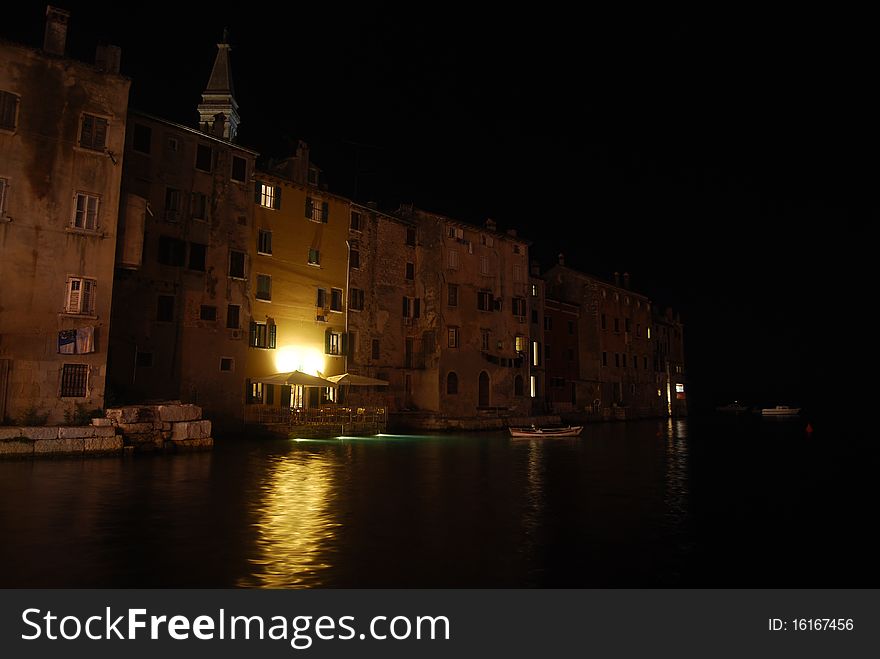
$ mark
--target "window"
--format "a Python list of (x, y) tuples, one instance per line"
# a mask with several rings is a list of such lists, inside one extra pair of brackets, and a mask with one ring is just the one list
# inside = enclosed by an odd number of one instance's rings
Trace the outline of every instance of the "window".
[(5, 216), (6, 202), (7, 192), (9, 188), (8, 180), (0, 177), (0, 220)]
[(316, 303), (316, 307), (322, 308), (326, 307), (326, 290), (322, 288), (318, 288), (317, 291)]
[(247, 161), (243, 158), (236, 156), (232, 156), (231, 179), (235, 181), (242, 182), (246, 182), (247, 166)]
[(523, 379), (521, 375), (517, 374), (514, 379), (514, 396), (520, 397), (524, 395), (524, 390)]
[(524, 282), (523, 275), (523, 269), (521, 265), (516, 265), (516, 264), (512, 266), (513, 281), (519, 283)]
[(168, 136), (166, 140), (165, 151), (165, 156), (168, 157), (179, 152), (180, 146), (179, 140), (175, 137)]
[(219, 370), (222, 372), (234, 372), (234, 359), (221, 357), (220, 360), (220, 366)]
[(371, 357), (374, 361), (380, 359), (380, 339), (373, 339), (371, 347)]
[(255, 200), (260, 206), (278, 210), (281, 204), (281, 190), (280, 186), (273, 186), (256, 180), (255, 185)]
[(180, 208), (181, 194), (180, 190), (172, 188), (167, 188), (165, 198), (164, 213), (165, 221), (174, 222), (178, 221)]
[(527, 338), (522, 335), (517, 335), (515, 338), (515, 350), (519, 353), (525, 353), (527, 349)]
[(153, 353), (149, 352), (142, 352), (138, 351), (136, 354), (136, 367), (143, 368), (149, 368), (153, 366)]
[(200, 305), (200, 321), (215, 322), (217, 318), (217, 307), (209, 305)]
[(229, 268), (228, 273), (229, 277), (241, 279), (245, 279), (245, 253), (237, 250), (230, 250), (229, 257)]
[(607, 366), (607, 352), (603, 351), (602, 354), (602, 366)]
[(270, 231), (261, 229), (258, 233), (258, 253), (268, 255), (272, 255), (272, 232)]
[(256, 299), (266, 301), (271, 301), (271, 276), (266, 274), (258, 274), (257, 276)]
[(536, 284), (532, 284), (531, 287), (531, 293), (532, 297), (538, 297), (538, 287)]
[(403, 318), (420, 318), (420, 299), (411, 297), (403, 297)]
[(227, 305), (227, 312), (226, 327), (230, 329), (240, 329), (240, 305)]
[(321, 201), (307, 196), (305, 206), (305, 217), (311, 221), (327, 223), (329, 219), (329, 205), (327, 201)]
[(491, 311), (493, 307), (492, 295), (491, 291), (482, 290), (477, 292), (477, 306), (478, 310), (485, 311)]
[(480, 275), (489, 275), (490, 273), (489, 262), (489, 258), (485, 256), (480, 256)]
[(175, 300), (174, 296), (164, 295), (159, 295), (157, 299), (157, 311), (156, 320), (162, 322), (173, 322), (174, 316), (174, 306)]
[(413, 227), (406, 227), (406, 246), (416, 246), (416, 229)]
[(458, 393), (458, 378), (456, 372), (450, 372), (447, 376), (447, 380), (446, 393), (450, 395), (454, 395)]
[(336, 312), (341, 312), (343, 305), (343, 290), (336, 288), (331, 288), (331, 297), (330, 310)]
[(340, 351), (341, 347), (341, 335), (328, 329), (325, 334), (325, 354), (336, 355), (342, 354)]
[(88, 369), (88, 365), (82, 364), (64, 364), (62, 369), (60, 397), (85, 397), (87, 393)]
[(276, 324), (263, 323), (251, 321), (250, 326), (249, 345), (252, 347), (271, 349), (276, 348)]
[(358, 248), (355, 246), (350, 249), (350, 261), (349, 259), (351, 269), (360, 269), (360, 253)]
[(625, 332), (628, 333), (631, 331), (631, 321), (628, 317), (625, 320)]
[(530, 375), (530, 397), (534, 399), (537, 395), (537, 377), (534, 375)]
[(651, 327), (649, 326), (646, 331), (647, 331), (647, 339), (651, 340)]
[(480, 237), (481, 239), (481, 245), (492, 248), (494, 245), (494, 239), (492, 236), (488, 236), (482, 233)]
[(195, 165), (196, 169), (206, 172), (211, 172), (212, 168), (213, 152), (212, 148), (210, 146), (198, 143), (196, 153), (196, 160)]
[(308, 174), (308, 182), (310, 185), (317, 186), (319, 181), (319, 172), (318, 168), (314, 167), (309, 167)]
[(133, 150), (145, 154), (151, 154), (151, 147), (152, 129), (148, 126), (136, 123), (134, 126), (132, 141)]
[(0, 90), (0, 129), (15, 130), (17, 117), (17, 110), (19, 97), (9, 92)]
[(620, 357), (621, 357), (621, 367), (623, 368), (627, 368), (628, 364), (627, 354), (623, 353), (622, 353)]
[(517, 297), (512, 298), (512, 311), (513, 315), (523, 318), (526, 316), (526, 302), (525, 298)]
[(414, 263), (408, 261), (405, 265), (405, 278), (410, 281), (414, 280)]
[(206, 219), (207, 203), (207, 198), (205, 194), (198, 192), (194, 192), (192, 195), (191, 214), (192, 218), (202, 220)]
[(606, 330), (607, 328), (607, 319), (605, 313), (601, 314), (601, 329)]
[(263, 383), (259, 382), (252, 382), (248, 379), (247, 390), (247, 404), (258, 404), (263, 402)]
[(620, 357), (619, 353), (615, 353), (614, 355), (615, 359), (615, 367), (620, 367)]
[(620, 329), (619, 318), (614, 318), (614, 332), (619, 333)]
[(539, 323), (539, 318), (537, 309), (533, 309), (531, 312), (531, 322), (535, 324)]
[(103, 151), (106, 145), (106, 141), (108, 124), (107, 120), (90, 114), (83, 114), (81, 125), (80, 138), (79, 145), (84, 148), (101, 151)]
[(206, 257), (207, 245), (196, 243), (190, 243), (189, 248), (189, 254), (188, 269), (203, 272), (206, 270)]
[(463, 239), (463, 229), (450, 226), (447, 233), (448, 237), (461, 240)]
[(77, 193), (75, 201), (75, 210), (73, 220), (73, 227), (79, 229), (94, 231), (97, 229), (97, 217), (99, 202), (99, 196), (83, 193)]
[(318, 249), (309, 249), (308, 260), (309, 265), (320, 265), (320, 254)]
[(634, 369), (638, 369), (638, 358), (637, 354), (632, 356), (633, 360), (633, 367)]
[(487, 352), (490, 348), (490, 330), (482, 329), (481, 332), (481, 350)]
[(541, 365), (541, 346), (539, 342), (533, 340), (532, 345), (532, 365), (537, 367)]
[(355, 211), (351, 211), (350, 220), (350, 230), (360, 232), (362, 229), (362, 218), (360, 213)]
[(520, 254), (521, 252), (521, 250), (520, 245), (516, 244), (514, 244), (513, 247), (513, 253), (516, 254)]
[(67, 291), (65, 307), (65, 313), (74, 314), (93, 315), (95, 308), (96, 288), (97, 280), (74, 277), (70, 277), (67, 281)]
[(447, 303), (449, 307), (458, 307), (458, 284), (448, 284), (447, 289)]
[(360, 311), (364, 309), (364, 290), (356, 288), (351, 288), (349, 295), (349, 309)]
[(448, 327), (448, 348), (459, 348), (459, 327)]
[(164, 235), (160, 235), (158, 243), (158, 254), (157, 259), (160, 264), (178, 267), (183, 266), (186, 252), (186, 243), (179, 239)]
[(551, 331), (552, 329), (552, 317), (550, 316), (546, 316), (545, 314), (544, 321), (544, 327), (545, 331)]
[(458, 269), (459, 265), (459, 256), (457, 250), (450, 250), (448, 253), (447, 264), (448, 269)]

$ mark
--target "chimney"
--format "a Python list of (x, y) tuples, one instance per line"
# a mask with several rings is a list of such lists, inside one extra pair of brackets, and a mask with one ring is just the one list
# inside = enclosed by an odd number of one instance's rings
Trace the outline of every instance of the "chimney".
[(565, 264), (565, 261), (564, 254), (559, 252), (558, 257), (558, 264), (562, 266), (566, 265)]
[(70, 12), (65, 10), (48, 5), (46, 11), (46, 19), (43, 49), (46, 53), (62, 56), (65, 54), (66, 45), (66, 41)]
[(495, 221), (490, 218), (485, 221), (485, 227), (491, 231), (496, 231), (497, 226)]
[(614, 284), (619, 287), (620, 285), (620, 273), (616, 271), (613, 273), (614, 279)]
[(95, 64), (99, 69), (108, 73), (118, 74), (120, 70), (121, 54), (121, 48), (110, 44), (99, 44), (96, 49)]
[(221, 112), (214, 115), (213, 119), (213, 123), (211, 131), (214, 136), (221, 138), (223, 138), (226, 119), (225, 115)]
[(540, 266), (539, 261), (532, 259), (530, 269), (531, 275), (535, 277), (540, 277)]
[(623, 275), (623, 284), (624, 288), (629, 289), (629, 284), (630, 276), (628, 272), (624, 272)]
[(298, 140), (293, 165), (292, 177), (295, 182), (304, 185), (308, 183), (308, 177), (310, 161), (310, 149), (308, 143), (302, 140)]

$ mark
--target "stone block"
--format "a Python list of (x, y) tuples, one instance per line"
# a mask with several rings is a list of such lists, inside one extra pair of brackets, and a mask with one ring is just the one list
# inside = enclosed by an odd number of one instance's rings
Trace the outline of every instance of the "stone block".
[(92, 426), (97, 427), (105, 427), (112, 426), (112, 419), (108, 418), (93, 418), (91, 421)]
[(0, 456), (16, 455), (17, 456), (34, 454), (34, 444), (32, 441), (19, 439), (7, 439), (5, 440), (0, 440)]
[(37, 440), (34, 444), (34, 454), (71, 453), (82, 453), (84, 449), (84, 444), (85, 440), (81, 438), (69, 438), (65, 439), (53, 439)]
[(35, 440), (44, 440), (57, 439), (58, 437), (59, 428), (54, 426), (49, 427), (23, 427), (19, 429), (22, 437)]
[(151, 433), (154, 431), (154, 424), (150, 422), (145, 422), (143, 423), (120, 423), (118, 426), (121, 431), (126, 434)]
[(5, 440), (19, 438), (22, 436), (20, 428), (16, 427), (0, 427), (0, 441)]
[(84, 442), (84, 448), (85, 452), (121, 452), (123, 448), (123, 440), (121, 436), (113, 436), (109, 437), (100, 437), (86, 438)]
[(93, 436), (103, 438), (116, 436), (116, 429), (111, 426), (103, 426), (101, 427), (95, 427)]
[(93, 437), (95, 433), (94, 427), (88, 426), (82, 427), (59, 427), (59, 438), (63, 439), (72, 438), (82, 438)]
[(202, 414), (202, 410), (200, 406), (189, 404), (183, 405), (159, 405), (158, 410), (159, 417), (162, 421), (171, 422), (175, 422), (194, 421), (200, 419)]
[(203, 438), (191, 439), (173, 440), (174, 446), (179, 449), (209, 449), (213, 447), (214, 440), (210, 437), (205, 437)]
[(211, 420), (202, 420), (200, 421), (181, 422), (173, 424), (173, 440), (199, 439), (211, 436)]

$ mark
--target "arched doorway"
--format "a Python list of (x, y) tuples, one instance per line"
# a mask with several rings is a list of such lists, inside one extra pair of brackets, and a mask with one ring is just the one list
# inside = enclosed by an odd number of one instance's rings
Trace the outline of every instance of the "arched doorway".
[(482, 371), (479, 376), (478, 401), (478, 407), (488, 407), (490, 404), (490, 384), (488, 372)]

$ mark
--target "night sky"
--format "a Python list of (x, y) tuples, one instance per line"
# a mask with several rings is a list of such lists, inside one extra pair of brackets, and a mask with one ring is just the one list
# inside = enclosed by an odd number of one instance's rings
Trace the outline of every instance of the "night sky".
[[(468, 5), (411, 3), (398, 7), (361, 2), (353, 11), (330, 3), (258, 3), (232, 12), (203, 3), (182, 13), (181, 4), (138, 3), (115, 13), (91, 2), (58, 2), (73, 13), (67, 47), (75, 58), (91, 60), (97, 39), (122, 46), (122, 72), (133, 79), (130, 106), (192, 126), (224, 26), (229, 26), (236, 90), (242, 121), (239, 141), (269, 157), (286, 155), (297, 138), (307, 140), (331, 190), (393, 211), (401, 201), (478, 224), (488, 217), (534, 241), (532, 253), (547, 269), (563, 251), (568, 265), (602, 276), (629, 270), (634, 288), (681, 312), (685, 328), (690, 400), (696, 410), (737, 399), (764, 404), (788, 403), (827, 409), (829, 397), (857, 400), (861, 376), (873, 372), (870, 314), (868, 225), (876, 219), (877, 132), (876, 53), (866, 17), (833, 13), (720, 13), (600, 13), (580, 6), (577, 17), (560, 5), (525, 14), (509, 2), (494, 11)], [(42, 43), (45, 2), (19, 2), (4, 8), (0, 37), (36, 46)]]

